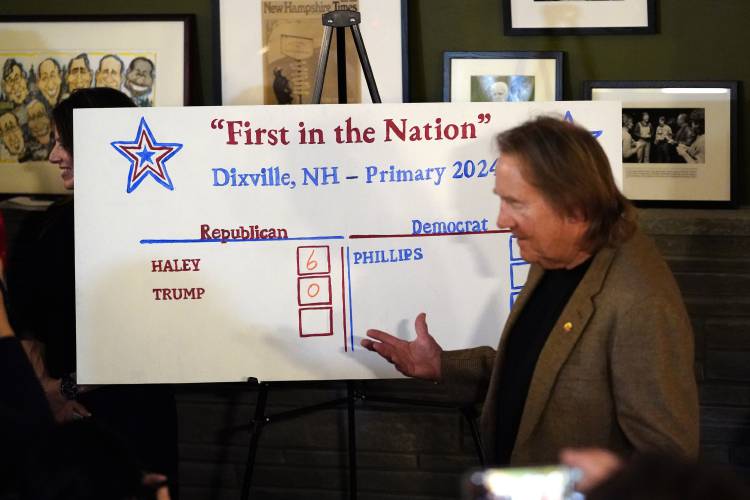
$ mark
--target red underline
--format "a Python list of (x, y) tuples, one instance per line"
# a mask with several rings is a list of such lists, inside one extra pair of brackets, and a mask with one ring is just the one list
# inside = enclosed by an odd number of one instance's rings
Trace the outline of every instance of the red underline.
[(481, 235), (488, 234), (502, 234), (512, 232), (508, 229), (504, 229), (500, 230), (479, 231), (471, 232), (442, 233), (422, 234), (381, 234), (359, 235), (349, 235), (348, 239), (369, 239), (392, 238), (430, 237), (445, 236)]

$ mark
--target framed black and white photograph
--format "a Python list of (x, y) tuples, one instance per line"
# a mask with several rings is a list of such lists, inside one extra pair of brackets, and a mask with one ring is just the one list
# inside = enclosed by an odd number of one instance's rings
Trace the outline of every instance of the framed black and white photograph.
[(504, 31), (506, 35), (575, 35), (598, 34), (647, 34), (656, 32), (656, 0), (502, 0)]
[(76, 89), (90, 87), (112, 87), (129, 95), (138, 106), (176, 106), (188, 104), (189, 91), (189, 26), (193, 18), (187, 15), (88, 16), (0, 16), (0, 66), (3, 70), (0, 91), (0, 193), (52, 194), (65, 192), (58, 168), (47, 161), (54, 142), (51, 115), (54, 106)]
[(505, 51), (501, 52), (444, 52), (443, 100), (447, 102), (518, 102), (562, 100), (562, 83), (563, 51)]
[(622, 102), (622, 137), (623, 193), (640, 206), (704, 207), (731, 207), (737, 204), (737, 140), (737, 82), (643, 81), (584, 81), (584, 96), (592, 100), (614, 100)]
[[(225, 105), (290, 104), (311, 104), (323, 35), (322, 14), (334, 9), (332, 4), (321, 3), (316, 0), (213, 0), (217, 53), (214, 57), (216, 79), (213, 86), (217, 89), (216, 102)], [(408, 101), (407, 0), (349, 0), (337, 4), (338, 8), (358, 11), (361, 15), (360, 31), (382, 102), (399, 103)], [(372, 102), (350, 28), (345, 28), (347, 101), (353, 103)], [(338, 103), (337, 60), (337, 38), (334, 30), (320, 103)]]

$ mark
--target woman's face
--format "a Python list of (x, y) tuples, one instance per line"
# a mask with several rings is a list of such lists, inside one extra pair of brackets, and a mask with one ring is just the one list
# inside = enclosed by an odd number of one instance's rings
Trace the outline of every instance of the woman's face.
[(74, 176), (73, 157), (71, 153), (62, 145), (57, 127), (55, 125), (54, 131), (55, 144), (49, 156), (49, 161), (52, 163), (57, 165), (61, 172), (61, 176), (63, 184), (66, 189), (72, 190), (74, 185)]

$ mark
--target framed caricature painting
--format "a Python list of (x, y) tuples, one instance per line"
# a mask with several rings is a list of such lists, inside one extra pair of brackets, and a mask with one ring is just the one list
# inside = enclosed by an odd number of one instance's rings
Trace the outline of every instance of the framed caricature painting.
[(640, 206), (694, 208), (727, 208), (736, 206), (738, 199), (738, 164), (737, 159), (738, 141), (737, 104), (738, 81), (586, 81), (584, 85), (584, 96), (592, 100), (614, 100), (622, 102), (622, 150), (624, 194)]
[(138, 106), (166, 106), (187, 104), (189, 75), (188, 58), (188, 26), (192, 18), (187, 15), (133, 16), (0, 16), (0, 65), (3, 69), (0, 98), (0, 193), (52, 194), (65, 192), (56, 167), (47, 161), (53, 145), (51, 111), (55, 105), (76, 89), (95, 86), (116, 88), (128, 94)]
[[(214, 43), (218, 51), (214, 58), (216, 79), (214, 86), (217, 90), (216, 102), (225, 105), (280, 104), (307, 104), (311, 102), (323, 36), (322, 14), (333, 9), (333, 5), (311, 0), (213, 0), (216, 38)], [(362, 16), (359, 28), (382, 101), (386, 103), (407, 102), (407, 0), (348, 0), (335, 4), (338, 9), (358, 11)], [(361, 65), (350, 30), (344, 29), (346, 33), (346, 86), (348, 103), (371, 102)], [(332, 44), (325, 75), (321, 103), (338, 103), (336, 56), (338, 40)]]

